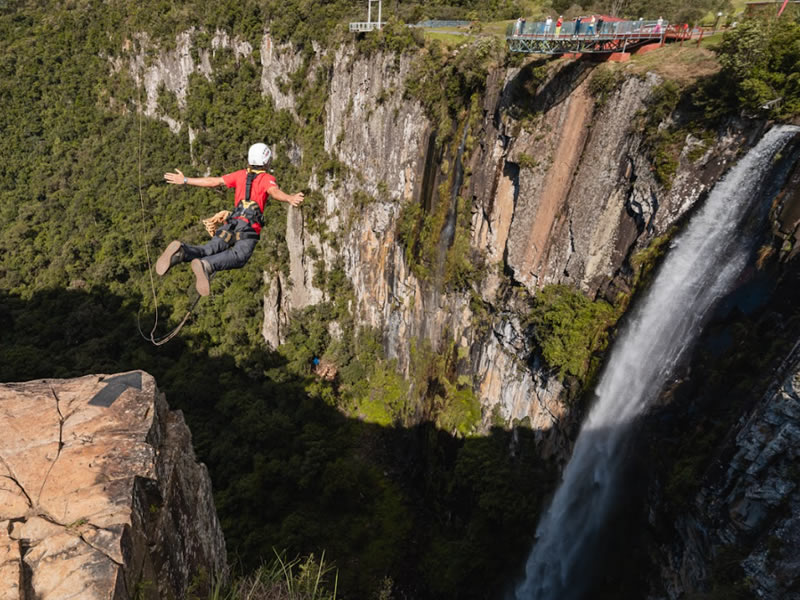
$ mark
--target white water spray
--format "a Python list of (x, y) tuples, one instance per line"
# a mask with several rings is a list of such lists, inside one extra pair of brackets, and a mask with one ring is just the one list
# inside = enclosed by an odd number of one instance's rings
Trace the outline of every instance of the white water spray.
[(716, 300), (729, 291), (752, 250), (741, 230), (748, 216), (753, 198), (757, 197), (775, 155), (800, 128), (788, 126), (776, 126), (716, 185), (706, 202), (674, 243), (649, 291), (634, 312), (611, 354), (596, 391), (596, 401), (581, 429), (572, 456), (563, 473), (562, 483), (537, 529), (537, 540), (527, 562), (525, 579), (516, 589), (516, 600), (573, 600), (583, 597), (585, 583), (578, 569), (590, 558), (583, 553), (596, 539), (614, 502), (623, 443), (632, 420), (643, 412), (657, 396), (685, 350), (697, 336), (702, 320)]

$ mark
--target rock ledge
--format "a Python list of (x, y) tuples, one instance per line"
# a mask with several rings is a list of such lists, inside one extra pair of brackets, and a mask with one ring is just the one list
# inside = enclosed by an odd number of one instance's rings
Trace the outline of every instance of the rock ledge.
[(142, 371), (124, 374), (0, 384), (0, 600), (53, 600), (70, 598), (127, 600), (133, 598), (184, 598), (192, 583), (226, 571), (225, 543), (213, 503), (210, 480), (205, 466), (196, 462), (189, 431), (179, 410), (170, 412), (152, 377)]

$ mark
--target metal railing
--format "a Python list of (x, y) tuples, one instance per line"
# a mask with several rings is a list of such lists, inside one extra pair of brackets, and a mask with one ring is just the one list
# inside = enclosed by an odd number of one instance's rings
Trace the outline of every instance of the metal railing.
[(605, 54), (629, 52), (646, 44), (691, 40), (695, 32), (689, 29), (687, 25), (671, 26), (667, 21), (620, 21), (604, 22), (598, 19), (593, 25), (582, 20), (579, 27), (576, 21), (564, 22), (560, 28), (553, 23), (549, 28), (545, 22), (528, 23), (519, 21), (509, 24), (506, 31), (506, 38), (511, 52), (559, 55), (566, 54), (600, 53)]
[(411, 27), (426, 28), (460, 27), (465, 27), (470, 25), (471, 21), (459, 20), (425, 20), (409, 26)]
[(669, 22), (647, 21), (642, 20), (634, 21), (624, 21), (604, 22), (599, 20), (593, 25), (585, 19), (578, 25), (575, 19), (564, 23), (557, 29), (555, 20), (548, 28), (546, 22), (515, 22), (508, 25), (506, 31), (506, 38), (526, 36), (562, 37), (578, 35), (597, 35), (609, 37), (619, 35), (638, 35), (650, 37), (656, 37), (665, 32), (669, 26)]
[(372, 22), (351, 22), (349, 25), (349, 32), (370, 32), (374, 30), (378, 30), (382, 28), (386, 23)]

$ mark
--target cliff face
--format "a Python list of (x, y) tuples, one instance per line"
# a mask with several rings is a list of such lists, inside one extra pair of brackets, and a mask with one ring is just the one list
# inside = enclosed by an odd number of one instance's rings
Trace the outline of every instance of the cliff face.
[[(431, 122), (419, 102), (406, 93), (408, 82), (416, 77), (413, 55), (376, 52), (367, 58), (351, 46), (317, 52), (308, 65), (290, 46), (276, 46), (267, 33), (260, 44), (261, 88), (277, 107), (295, 113), (296, 100), (285, 82), (302, 66), (311, 80), (323, 73), (330, 86), (324, 114), (324, 148), (346, 168), (336, 180), (314, 175), (308, 186), (324, 195), (323, 217), (328, 235), (309, 229), (303, 209), (290, 209), (285, 233), (290, 256), (288, 273), (266, 275), (263, 336), (273, 348), (284, 341), (293, 311), (330, 299), (314, 283), (315, 270), (342, 265), (356, 295), (351, 307), (356, 323), (380, 330), (386, 354), (410, 375), (412, 348), (427, 340), (435, 351), (453, 343), (467, 360), (459, 360), (458, 375), (469, 377), (482, 406), (482, 425), (526, 421), (543, 437), (566, 416), (563, 385), (537, 356), (524, 325), (528, 304), (512, 291), (519, 287), (529, 295), (549, 284), (563, 283), (612, 301), (630, 289), (630, 256), (664, 233), (708, 191), (740, 149), (753, 141), (735, 124), (705, 143), (689, 135), (683, 140), (677, 171), (668, 190), (656, 180), (645, 146), (642, 121), (660, 81), (657, 75), (623, 76), (602, 101), (592, 94), (595, 65), (580, 60), (550, 63), (541, 82), (532, 76), (537, 62), (518, 68), (491, 68), (477, 113), (456, 122), (457, 138), (471, 139), (471, 149), (463, 155), (433, 143), (442, 123)], [(485, 267), (470, 291), (453, 291), (435, 276), (419, 280), (397, 235), (402, 210), (416, 203), (430, 210), (432, 190), (448, 180), (448, 172), (461, 166), (465, 175), (452, 193), (470, 201), (470, 250)], [(129, 64), (136, 77), (143, 73), (148, 114), (159, 115), (154, 103), (161, 84), (181, 101), (191, 73), (210, 74), (209, 54), (217, 47), (233, 48), (237, 60), (249, 60), (244, 44), (216, 32), (210, 50), (193, 51), (179, 35), (176, 48), (145, 65), (139, 58)], [(484, 310), (476, 314), (476, 299)]]
[[(719, 136), (698, 159), (688, 159), (699, 141), (687, 136), (673, 183), (669, 191), (656, 181), (644, 150), (643, 136), (637, 123), (660, 79), (656, 76), (626, 78), (601, 106), (590, 92), (591, 66), (581, 62), (558, 65), (534, 91), (524, 85), (528, 69), (494, 69), (489, 75), (480, 118), (466, 133), (477, 141), (465, 165), (468, 174), (458, 194), (472, 199), (471, 244), (488, 266), (475, 290), (490, 313), (488, 325), (471, 308), (472, 293), (447, 291), (433, 281), (420, 281), (412, 272), (397, 234), (398, 218), (405, 205), (424, 202), (425, 186), (431, 186), (431, 163), (436, 184), (444, 180), (441, 169), (454, 167), (458, 157), (437, 151), (430, 142), (440, 124), (430, 122), (418, 103), (402, 93), (413, 74), (410, 57), (381, 54), (366, 58), (345, 47), (336, 51), (326, 112), (325, 148), (351, 169), (342, 182), (313, 182), (325, 194), (327, 223), (341, 241), (338, 251), (305, 232), (299, 210), (290, 214), (286, 235), (292, 257), (290, 278), (275, 277), (265, 302), (265, 337), (273, 346), (281, 341), (292, 310), (318, 301), (325, 295), (312, 285), (310, 254), (322, 256), (328, 268), (340, 257), (356, 294), (354, 313), (358, 322), (381, 330), (387, 354), (408, 372), (412, 342), (426, 339), (436, 348), (453, 341), (470, 356), (459, 372), (470, 376), (482, 406), (484, 423), (527, 419), (535, 430), (546, 433), (565, 416), (562, 385), (536, 357), (522, 325), (527, 307), (508, 294), (509, 286), (523, 285), (530, 294), (550, 283), (568, 283), (593, 296), (604, 291), (623, 270), (630, 255), (670, 228), (709, 189), (748, 139), (734, 128)], [(352, 199), (361, 192), (374, 198), (367, 206), (358, 206)]]
[(0, 581), (4, 582), (0, 597), (9, 600), (75, 598), (88, 599), (185, 598), (192, 580), (226, 573), (225, 543), (215, 512), (207, 470), (194, 457), (190, 434), (180, 412), (170, 412), (152, 377), (140, 371), (111, 376), (90, 376), (68, 380), (45, 380), (0, 385), (0, 503)]
[[(795, 600), (799, 598), (800, 562), (796, 549), (800, 543), (800, 490), (798, 486), (797, 467), (800, 456), (800, 369), (795, 346), (789, 375), (763, 397), (750, 414), (741, 419), (730, 436), (731, 442), (704, 481), (701, 489), (686, 512), (675, 521), (676, 538), (666, 551), (667, 561), (662, 568), (662, 583), (670, 600), (708, 589), (714, 580), (739, 585), (764, 599)], [(727, 573), (720, 573), (718, 569), (727, 569)]]

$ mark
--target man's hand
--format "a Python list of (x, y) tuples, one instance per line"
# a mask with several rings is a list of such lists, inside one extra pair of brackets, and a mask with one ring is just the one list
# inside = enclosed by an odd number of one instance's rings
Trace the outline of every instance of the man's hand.
[(297, 207), (303, 203), (304, 199), (304, 192), (300, 192), (289, 196), (288, 202), (293, 206)]
[(176, 169), (176, 173), (165, 173), (164, 178), (168, 183), (182, 185), (186, 183), (186, 178), (180, 170)]

